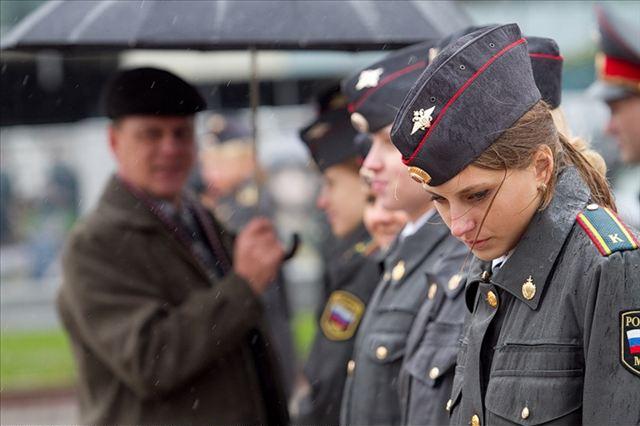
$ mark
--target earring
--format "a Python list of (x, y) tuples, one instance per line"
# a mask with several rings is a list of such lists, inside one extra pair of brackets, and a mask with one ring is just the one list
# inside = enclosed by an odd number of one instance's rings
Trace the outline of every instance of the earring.
[(537, 187), (538, 191), (543, 193), (546, 192), (547, 188), (547, 185), (544, 183), (542, 183)]

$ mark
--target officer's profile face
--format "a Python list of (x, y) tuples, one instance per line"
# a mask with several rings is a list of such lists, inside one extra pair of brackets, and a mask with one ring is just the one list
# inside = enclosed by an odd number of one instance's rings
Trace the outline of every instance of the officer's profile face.
[(401, 152), (392, 143), (390, 137), (390, 125), (371, 135), (372, 145), (362, 166), (371, 181), (371, 189), (380, 200), (384, 208), (391, 210), (404, 210), (412, 219), (416, 219), (428, 208), (430, 203), (418, 183), (413, 180), (407, 172), (407, 168), (402, 162)]
[(516, 246), (540, 204), (541, 197), (537, 187), (546, 179), (548, 171), (541, 171), (533, 165), (524, 169), (490, 170), (470, 165), (456, 176), (440, 186), (433, 187), (425, 184), (424, 188), (432, 199), (440, 215), (450, 229), (452, 234), (470, 248), (475, 256), (483, 260), (492, 260), (506, 254)]
[(401, 210), (389, 210), (384, 207), (380, 198), (375, 198), (368, 200), (364, 212), (363, 221), (365, 226), (379, 247), (385, 249), (389, 247), (401, 229), (405, 226), (409, 219), (407, 214)]
[(607, 128), (607, 132), (612, 135), (615, 139), (619, 148), (621, 157), (624, 162), (632, 164), (640, 163), (640, 95), (611, 102), (609, 104), (611, 115)]
[(367, 195), (366, 189), (361, 180), (356, 167), (349, 164), (337, 164), (326, 169), (323, 173), (323, 182), (320, 194), (317, 199), (317, 206), (324, 211), (330, 224), (333, 234), (338, 237), (344, 237), (354, 230), (361, 223)]
[(206, 190), (208, 195), (215, 198), (229, 195), (254, 174), (255, 166), (254, 156), (251, 145), (242, 143), (232, 143), (230, 144), (214, 145), (203, 149), (200, 153), (199, 157), (201, 168), (201, 174), (206, 186)]
[(113, 123), (109, 128), (109, 138), (110, 146), (116, 158), (119, 175), (132, 185), (154, 197), (175, 201), (179, 196), (187, 179), (195, 157), (194, 128), (193, 117), (171, 116), (126, 116)]

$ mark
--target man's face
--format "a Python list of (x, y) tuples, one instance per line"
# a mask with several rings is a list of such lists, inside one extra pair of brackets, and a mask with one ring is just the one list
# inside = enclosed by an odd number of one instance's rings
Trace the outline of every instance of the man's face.
[(412, 179), (403, 163), (401, 154), (390, 140), (390, 125), (372, 134), (372, 146), (362, 166), (371, 181), (371, 188), (386, 210), (405, 210), (411, 217), (418, 216), (430, 206), (430, 202), (419, 184)]
[(173, 201), (178, 198), (186, 182), (195, 157), (194, 128), (193, 117), (169, 116), (164, 117), (152, 116), (127, 116), (114, 123), (109, 129), (110, 146), (116, 158), (119, 175), (132, 185), (154, 197)]
[(359, 176), (356, 170), (349, 166), (343, 164), (339, 164), (327, 168), (323, 173), (323, 183), (321, 191), (317, 199), (317, 206), (324, 211), (327, 217), (334, 235), (338, 237), (344, 237), (354, 230), (361, 223), (366, 200), (366, 189)]
[(640, 95), (627, 98), (608, 103), (611, 111), (611, 116), (607, 128), (607, 132), (615, 137), (617, 143), (619, 148), (621, 157), (624, 162), (631, 164), (640, 163)]

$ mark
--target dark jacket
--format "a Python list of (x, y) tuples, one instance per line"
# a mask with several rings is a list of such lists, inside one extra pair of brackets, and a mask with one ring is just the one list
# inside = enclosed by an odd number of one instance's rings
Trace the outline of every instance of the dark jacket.
[[(574, 168), (568, 168), (560, 175), (554, 198), (549, 207), (535, 215), (511, 256), (499, 269), (492, 271), (490, 262), (476, 262), (470, 273), (466, 293), (467, 302), (472, 313), (465, 327), (450, 403), (451, 423), (455, 425), (479, 424), (483, 425), (552, 424), (634, 425), (640, 423), (640, 367), (625, 367), (623, 362), (629, 348), (624, 318), (632, 313), (640, 322), (640, 250), (613, 251), (609, 256), (601, 255), (590, 237), (575, 220), (578, 213), (604, 208), (589, 204), (589, 191)], [(602, 237), (616, 239), (615, 233), (608, 231)]]
[[(64, 280), (58, 298), (58, 307), (64, 325), (70, 336), (77, 363), (81, 424), (163, 424), (182, 425), (239, 424), (283, 424), (287, 422), (286, 405), (269, 348), (265, 346), (261, 304), (246, 282), (231, 271), (220, 280), (212, 279), (187, 247), (176, 238), (151, 210), (115, 177), (109, 183), (96, 210), (76, 226), (68, 242), (63, 260)], [(228, 250), (232, 242), (228, 234), (220, 233)]]
[(467, 312), (464, 295), (465, 280), (463, 274), (463, 266), (466, 260), (472, 257), (468, 248), (454, 237), (450, 236), (442, 243), (443, 258), (426, 273), (426, 283), (428, 287), (427, 300), (422, 306), (408, 336), (403, 364), (399, 376), (399, 386), (403, 425), (446, 425), (449, 419), (445, 407), (450, 395), (455, 370), (455, 366), (463, 325)]
[(296, 423), (307, 425), (337, 425), (339, 421), (339, 414), (344, 385), (347, 375), (348, 363), (352, 355), (356, 332), (370, 298), (380, 277), (380, 267), (377, 261), (373, 241), (362, 224), (350, 235), (338, 243), (328, 266), (328, 288), (330, 292), (325, 299), (319, 320), (319, 327), (303, 372), (310, 384), (309, 394), (299, 404), (300, 416)]
[(449, 231), (437, 214), (415, 232), (401, 241), (400, 237), (395, 241), (384, 261), (384, 274), (372, 297), (356, 337), (352, 367), (345, 385), (340, 418), (341, 425), (395, 425), (401, 422), (401, 413), (398, 389), (398, 377), (405, 353), (406, 343), (409, 332), (420, 308), (427, 299), (427, 284), (425, 274), (441, 257), (440, 245), (448, 239)]

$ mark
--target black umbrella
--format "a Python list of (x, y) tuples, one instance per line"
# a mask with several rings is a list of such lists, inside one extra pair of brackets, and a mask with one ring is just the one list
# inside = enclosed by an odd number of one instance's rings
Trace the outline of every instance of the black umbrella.
[(136, 1), (104, 0), (99, 1), (57, 0), (48, 2), (24, 19), (2, 40), (1, 49), (60, 49), (65, 50), (86, 49), (175, 48), (210, 50), (229, 49), (307, 49), (352, 50), (391, 48), (440, 37), (470, 24), (468, 17), (454, 1), (381, 1), (347, 0), (302, 1), (286, 0), (275, 1), (187, 0)]

